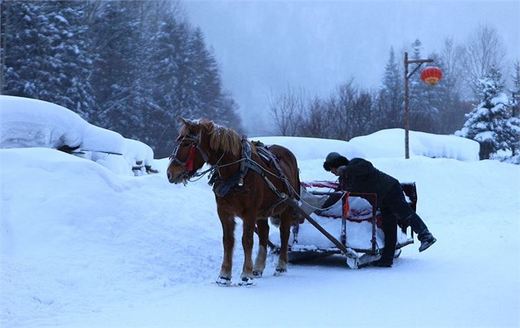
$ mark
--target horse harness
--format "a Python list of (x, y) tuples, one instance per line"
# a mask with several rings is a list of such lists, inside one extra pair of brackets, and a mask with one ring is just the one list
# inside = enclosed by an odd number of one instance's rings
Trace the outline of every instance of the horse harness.
[(208, 184), (213, 185), (213, 192), (219, 197), (225, 197), (226, 195), (237, 187), (243, 187), (246, 174), (251, 170), (260, 175), (271, 191), (277, 195), (282, 200), (273, 206), (271, 210), (287, 199), (288, 195), (278, 190), (267, 176), (266, 172), (278, 178), (283, 181), (287, 190), (288, 194), (293, 194), (293, 188), (291, 187), (287, 178), (280, 167), (278, 158), (262, 143), (258, 141), (252, 143), (256, 148), (257, 153), (266, 163), (270, 163), (275, 169), (277, 174), (270, 173), (256, 161), (252, 159), (252, 151), (251, 144), (247, 139), (243, 138), (242, 141), (242, 154), (240, 162), (240, 168), (236, 174), (225, 180), (222, 179), (218, 174), (218, 170), (214, 171)]
[[(270, 212), (279, 205), (288, 199), (290, 195), (294, 195), (294, 190), (289, 183), (279, 164), (277, 157), (268, 149), (268, 147), (259, 141), (252, 142), (256, 149), (257, 153), (266, 163), (270, 163), (276, 170), (278, 174), (273, 174), (262, 167), (259, 163), (252, 159), (252, 151), (251, 144), (246, 138), (242, 138), (242, 154), (240, 160), (235, 163), (240, 162), (240, 168), (237, 173), (225, 180), (221, 177), (218, 171), (218, 167), (223, 167), (230, 164), (218, 165), (223, 156), (209, 169), (203, 172), (195, 174), (197, 176), (202, 176), (211, 171), (210, 179), (208, 183), (213, 186), (213, 190), (217, 197), (224, 197), (230, 192), (236, 188), (243, 187), (246, 174), (251, 170), (260, 175), (271, 191), (279, 197), (280, 201), (274, 204), (269, 211)], [(196, 151), (200, 151), (199, 152), (207, 164), (209, 156), (200, 146), (200, 141), (198, 137), (194, 135), (187, 135), (179, 140), (170, 157), (170, 162), (178, 164), (186, 168), (186, 176), (194, 170), (194, 162)], [(266, 172), (278, 178), (284, 182), (288, 194), (279, 191), (270, 180), (267, 176)], [(182, 161), (177, 158), (177, 154), (183, 142), (187, 142), (191, 144), (186, 160)]]

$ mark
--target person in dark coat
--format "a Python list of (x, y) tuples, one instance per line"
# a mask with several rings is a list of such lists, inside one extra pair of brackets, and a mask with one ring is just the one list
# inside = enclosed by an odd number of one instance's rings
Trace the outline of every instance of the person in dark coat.
[(436, 242), (436, 238), (431, 234), (422, 219), (414, 211), (405, 199), (401, 185), (397, 179), (375, 168), (370, 161), (359, 158), (354, 158), (350, 160), (336, 152), (332, 152), (327, 156), (323, 166), (326, 171), (329, 171), (339, 177), (340, 186), (342, 190), (353, 192), (368, 193), (377, 193), (377, 205), (381, 212), (382, 216), (382, 229), (385, 235), (385, 243), (381, 258), (373, 265), (384, 267), (392, 267), (394, 255), (397, 239), (397, 224), (398, 220), (410, 225), (412, 229), (421, 243), (419, 249), (420, 253), (428, 248)]

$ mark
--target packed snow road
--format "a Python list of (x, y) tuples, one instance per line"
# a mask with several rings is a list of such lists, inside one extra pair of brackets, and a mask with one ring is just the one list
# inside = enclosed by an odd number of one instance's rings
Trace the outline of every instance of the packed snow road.
[[(0, 326), (5, 327), (261, 327), (343, 327), (347, 326), (452, 327), (512, 327), (520, 325), (519, 226), (520, 208), (520, 167), (493, 161), (464, 161), (416, 156), (409, 160), (393, 157), (370, 158), (375, 166), (403, 181), (416, 181), (419, 195), (418, 210), (439, 241), (424, 253), (417, 252), (418, 244), (407, 246), (392, 268), (347, 269), (341, 255), (304, 264), (291, 264), (287, 273), (280, 277), (273, 276), (276, 258), (270, 257), (263, 277), (251, 288), (218, 288), (215, 283), (221, 260), (221, 227), (216, 214), (213, 194), (205, 179), (183, 186), (169, 184), (164, 175), (165, 160), (157, 161), (160, 174), (137, 177), (117, 175), (94, 162), (49, 149), (0, 149), (1, 213)], [(308, 142), (293, 140), (292, 148), (298, 156), (302, 180), (331, 179), (332, 175), (322, 170), (322, 158), (305, 153)], [(242, 249), (239, 241), (235, 245), (234, 280), (238, 281), (242, 264)], [(337, 145), (319, 139), (315, 143), (321, 152), (337, 151)], [(237, 237), (241, 229), (237, 224)]]

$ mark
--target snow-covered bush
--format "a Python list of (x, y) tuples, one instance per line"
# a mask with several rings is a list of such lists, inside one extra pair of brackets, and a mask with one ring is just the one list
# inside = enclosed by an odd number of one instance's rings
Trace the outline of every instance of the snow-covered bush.
[(44, 101), (20, 97), (8, 96), (0, 96), (0, 148), (14, 148), (37, 147), (60, 149), (65, 149), (80, 156), (94, 161), (118, 173), (129, 174), (140, 174), (146, 167), (148, 171), (152, 168), (153, 158), (153, 150), (147, 145), (139, 141), (125, 138), (118, 133), (89, 124), (77, 114), (61, 106)]

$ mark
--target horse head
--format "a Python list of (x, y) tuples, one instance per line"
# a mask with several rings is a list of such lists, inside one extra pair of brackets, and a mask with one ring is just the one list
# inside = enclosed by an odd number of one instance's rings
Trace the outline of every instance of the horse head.
[(208, 160), (208, 147), (205, 135), (207, 135), (206, 129), (208, 124), (213, 122), (203, 122), (188, 120), (180, 117), (181, 127), (180, 125), (179, 134), (176, 140), (175, 147), (170, 157), (170, 161), (167, 170), (167, 175), (169, 182), (177, 184), (181, 182), (185, 184)]
[(194, 121), (181, 118), (181, 126), (174, 151), (170, 157), (170, 162), (167, 171), (168, 180), (172, 183), (185, 183), (206, 163), (215, 166), (224, 159), (230, 160), (239, 158), (241, 154), (242, 137), (236, 131), (219, 125), (209, 120), (198, 120)]

